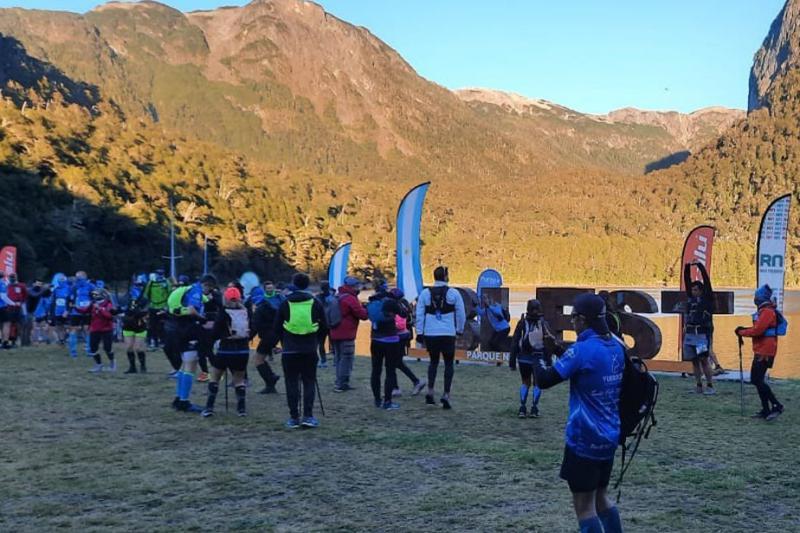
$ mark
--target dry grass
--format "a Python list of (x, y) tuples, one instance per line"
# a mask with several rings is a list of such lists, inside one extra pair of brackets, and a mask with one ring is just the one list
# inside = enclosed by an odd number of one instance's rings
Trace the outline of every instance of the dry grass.
[[(222, 413), (210, 420), (169, 410), (174, 384), (163, 377), (167, 366), (162, 354), (150, 354), (152, 372), (147, 375), (89, 375), (87, 359), (70, 360), (57, 349), (30, 349), (0, 353), (5, 376), (4, 399), (0, 407), (5, 427), (0, 464), (0, 531), (85, 530), (196, 531), (402, 531), (445, 530), (568, 531), (576, 529), (566, 484), (557, 478), (566, 405), (566, 384), (542, 395), (542, 419), (518, 420), (515, 416), (518, 378), (507, 369), (459, 366), (456, 371), (453, 412), (424, 406), (422, 398), (401, 398), (402, 410), (387, 413), (373, 408), (368, 387), (368, 360), (358, 358), (354, 392), (333, 395), (331, 369), (319, 373), (327, 414), (318, 430), (284, 430), (287, 411), (283, 395), (265, 397), (249, 392), (249, 417), (242, 419)], [(620, 507), (628, 531), (800, 531), (800, 516), (797, 444), (800, 439), (797, 410), (800, 382), (779, 382), (775, 393), (787, 403), (787, 413), (773, 424), (739, 418), (738, 384), (720, 384), (718, 397), (707, 398), (684, 394), (691, 384), (678, 378), (663, 378), (657, 427), (630, 471)], [(748, 387), (748, 411), (756, 411), (755, 392)], [(206, 386), (196, 385), (193, 395), (201, 403)], [(426, 371), (423, 363), (410, 365), (418, 375)]]

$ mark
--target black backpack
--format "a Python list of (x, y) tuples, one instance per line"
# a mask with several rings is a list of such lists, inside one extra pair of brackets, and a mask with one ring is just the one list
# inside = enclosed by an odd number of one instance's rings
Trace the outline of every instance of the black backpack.
[(621, 468), (614, 489), (618, 489), (617, 502), (621, 495), (621, 486), (624, 476), (632, 461), (638, 449), (641, 440), (649, 437), (650, 431), (657, 423), (654, 413), (657, 402), (659, 387), (658, 382), (641, 359), (626, 355), (621, 387), (619, 407), (620, 425), (620, 444), (622, 448)]

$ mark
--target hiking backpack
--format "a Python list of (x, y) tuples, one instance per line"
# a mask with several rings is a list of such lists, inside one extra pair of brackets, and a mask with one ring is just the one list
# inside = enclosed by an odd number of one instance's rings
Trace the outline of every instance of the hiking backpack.
[(384, 320), (383, 305), (383, 299), (376, 299), (369, 301), (366, 307), (368, 315), (368, 319), (370, 320), (373, 329), (377, 329), (377, 323)]
[(325, 318), (329, 329), (337, 328), (342, 322), (342, 315), (339, 298), (338, 296), (333, 296), (330, 300), (326, 302), (324, 309)]
[(632, 461), (638, 449), (641, 440), (649, 437), (650, 431), (657, 423), (654, 413), (657, 402), (659, 387), (657, 380), (649, 371), (644, 361), (638, 358), (630, 357), (626, 354), (619, 401), (620, 433), (619, 442), (622, 448), (621, 466), (618, 478), (613, 489), (618, 489), (617, 502), (621, 495), (621, 486), (624, 476)]

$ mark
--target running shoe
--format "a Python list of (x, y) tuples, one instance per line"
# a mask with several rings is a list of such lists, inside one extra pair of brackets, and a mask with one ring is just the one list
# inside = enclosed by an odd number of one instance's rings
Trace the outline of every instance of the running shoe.
[(319, 427), (320, 423), (319, 422), (315, 417), (311, 416), (309, 417), (304, 417), (302, 420), (301, 425), (306, 428), (315, 428)]
[(375, 399), (374, 402), (376, 408), (382, 408), (383, 404), (383, 402), (379, 399)]
[(401, 397), (402, 395), (402, 390), (398, 388), (397, 388), (392, 391), (392, 397)]
[(277, 393), (277, 391), (273, 385), (270, 386), (267, 386), (258, 393), (261, 394), (273, 394)]
[(289, 418), (285, 424), (285, 427), (289, 429), (295, 429), (300, 427), (300, 422), (298, 419), (294, 418)]
[(753, 414), (750, 418), (757, 419), (765, 419), (770, 413), (770, 411), (766, 411), (762, 410), (757, 412)]
[(539, 412), (537, 404), (533, 404), (531, 408), (530, 412), (528, 416), (531, 418), (538, 418), (539, 416)]
[(783, 406), (777, 406), (772, 409), (768, 415), (766, 415), (765, 420), (768, 421), (772, 421), (782, 414), (784, 409)]
[(425, 397), (425, 401), (426, 405), (436, 405), (436, 403), (432, 395), (426, 395)]
[(191, 403), (188, 403), (188, 405), (185, 410), (190, 413), (202, 413), (203, 409), (203, 408)]
[(130, 368), (123, 373), (126, 374), (136, 374), (137, 372), (137, 370), (135, 366), (131, 366)]
[(247, 413), (245, 409), (244, 408), (240, 409), (237, 408), (237, 416), (240, 417), (246, 417), (247, 415)]
[(208, 373), (204, 372), (200, 372), (197, 378), (197, 382), (204, 383), (209, 381), (209, 377)]
[(92, 368), (88, 370), (88, 372), (93, 373), (100, 373), (103, 369), (103, 365), (101, 364), (95, 364)]
[(389, 411), (396, 410), (400, 409), (400, 405), (394, 402), (384, 402), (382, 406), (383, 409)]
[(335, 386), (333, 390), (334, 393), (342, 393), (348, 390), (340, 386)]
[(109, 365), (103, 369), (106, 371), (111, 372), (116, 372), (117, 368), (116, 361), (111, 361)]
[(411, 394), (412, 396), (416, 396), (424, 389), (427, 384), (427, 380), (425, 379), (421, 379), (414, 387), (414, 388)]
[(170, 379), (177, 379), (177, 377), (178, 371), (176, 370), (171, 372), (170, 371), (167, 375), (167, 378)]
[(214, 410), (212, 409), (207, 408), (203, 410), (201, 414), (202, 417), (206, 418), (210, 417), (214, 415)]
[(326, 361), (320, 361), (318, 365), (319, 368), (324, 369), (328, 368), (328, 365)]
[(519, 407), (518, 416), (520, 418), (526, 418), (527, 416), (527, 411), (525, 406), (523, 405)]
[(716, 389), (713, 387), (707, 387), (705, 391), (702, 394), (706, 396), (711, 396), (716, 395)]
[(443, 409), (448, 410), (452, 409), (451, 405), (449, 401), (449, 398), (443, 397), (440, 400)]

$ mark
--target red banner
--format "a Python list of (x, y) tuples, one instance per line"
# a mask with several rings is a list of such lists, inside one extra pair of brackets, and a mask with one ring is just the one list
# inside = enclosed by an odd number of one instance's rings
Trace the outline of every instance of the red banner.
[(4, 246), (0, 252), (0, 268), (6, 275), (17, 272), (17, 249), (13, 246)]
[[(715, 232), (715, 228), (707, 225), (703, 225), (695, 228), (690, 232), (685, 241), (682, 254), (682, 260), (679, 266), (680, 288), (682, 292), (687, 289), (683, 275), (684, 265), (696, 261), (702, 263), (706, 269), (711, 280), (712, 251)], [(680, 317), (680, 328), (678, 334), (678, 338), (679, 344), (678, 349), (679, 359), (683, 344), (683, 314)], [(691, 274), (692, 280), (702, 280), (701, 276), (697, 268), (691, 268)]]

